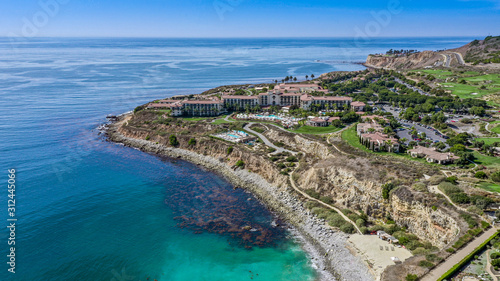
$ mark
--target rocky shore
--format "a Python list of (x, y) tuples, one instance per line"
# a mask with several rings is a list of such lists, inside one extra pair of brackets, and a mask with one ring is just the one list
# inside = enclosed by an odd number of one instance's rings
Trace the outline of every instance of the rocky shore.
[[(295, 228), (291, 231), (310, 255), (313, 265), (317, 270), (319, 280), (350, 280), (362, 281), (375, 279), (364, 262), (352, 254), (347, 245), (347, 235), (343, 233), (334, 231), (326, 225), (324, 221), (319, 220), (304, 207), (300, 201), (287, 191), (272, 185), (259, 175), (243, 169), (235, 169), (213, 157), (203, 155), (183, 149), (168, 147), (145, 140), (126, 137), (119, 132), (120, 121), (109, 125), (107, 131), (108, 139), (113, 142), (136, 148), (148, 153), (175, 158), (180, 158), (205, 167), (222, 175), (226, 178), (235, 186), (243, 188), (251, 192), (271, 209)], [(122, 120), (128, 116), (120, 116)]]

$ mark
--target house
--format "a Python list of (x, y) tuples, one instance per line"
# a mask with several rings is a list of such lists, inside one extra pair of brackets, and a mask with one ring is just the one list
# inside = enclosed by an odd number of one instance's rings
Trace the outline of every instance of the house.
[(328, 125), (330, 125), (336, 120), (341, 120), (341, 118), (339, 117), (331, 117), (327, 119), (327, 120)]
[(328, 122), (325, 120), (321, 118), (316, 117), (316, 118), (311, 119), (306, 122), (307, 125), (309, 126), (320, 127), (324, 127), (328, 126)]
[(384, 120), (386, 124), (387, 123), (390, 121), (385, 117), (377, 115), (367, 115), (365, 116), (361, 116), (361, 118), (363, 121), (364, 122), (376, 122), (378, 120)]
[(366, 105), (364, 102), (354, 101), (356, 102), (352, 102), (351, 105), (352, 110), (356, 112), (363, 112)]
[(382, 151), (395, 152), (399, 152), (400, 148), (399, 142), (396, 138), (390, 137), (388, 135), (378, 132), (373, 133), (366, 133), (360, 135), (360, 142), (373, 151)]
[(383, 128), (380, 124), (376, 123), (359, 123), (357, 126), (357, 135), (360, 136), (363, 134), (368, 133), (379, 132), (383, 132), (384, 129)]
[(440, 164), (442, 165), (447, 164), (453, 163), (460, 158), (456, 156), (452, 153), (442, 153), (438, 151), (434, 148), (429, 148), (421, 146), (418, 146), (413, 149), (407, 151), (414, 158), (425, 158), (427, 162)]

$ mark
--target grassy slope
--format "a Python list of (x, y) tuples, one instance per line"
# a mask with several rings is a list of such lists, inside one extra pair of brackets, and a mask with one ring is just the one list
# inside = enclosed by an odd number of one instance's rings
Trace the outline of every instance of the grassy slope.
[(307, 126), (303, 126), (295, 130), (289, 130), (290, 132), (306, 134), (324, 134), (336, 132), (342, 129), (343, 128), (334, 127), (330, 126), (326, 127), (317, 127)]

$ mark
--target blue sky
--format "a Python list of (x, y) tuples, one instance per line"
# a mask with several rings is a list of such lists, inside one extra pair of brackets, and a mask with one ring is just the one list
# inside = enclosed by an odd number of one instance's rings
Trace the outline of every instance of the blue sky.
[(0, 14), (0, 36), (17, 36), (109, 37), (339, 37), (368, 36), (375, 37), (408, 36), (473, 36), (500, 35), (500, 0), (387, 0), (381, 1), (355, 0), (331, 1), (309, 0), (265, 1), (257, 0), (70, 0), (4, 0), (1, 5)]

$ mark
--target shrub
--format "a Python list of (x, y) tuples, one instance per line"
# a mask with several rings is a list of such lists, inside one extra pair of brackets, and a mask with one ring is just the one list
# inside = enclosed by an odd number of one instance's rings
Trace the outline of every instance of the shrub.
[(490, 224), (489, 223), (485, 221), (481, 221), (481, 227), (484, 229), (488, 228), (489, 226), (490, 228)]
[(150, 136), (148, 134), (145, 139), (146, 140), (150, 140)]
[(407, 281), (416, 281), (418, 280), (418, 276), (415, 274), (408, 274), (405, 279)]
[(417, 183), (416, 183), (412, 186), (414, 190), (422, 192), (428, 192), (428, 189), (426, 184), (421, 182)]
[(390, 191), (394, 189), (397, 186), (393, 183), (391, 181), (390, 183), (384, 184), (382, 187), (382, 197), (387, 200), (388, 198), (389, 200)]
[(477, 173), (476, 171), (475, 177), (480, 179), (484, 179), (488, 177), (487, 176), (486, 173), (482, 171), (478, 171)]
[(195, 138), (192, 138), (188, 141), (188, 145), (193, 146), (197, 144), (195, 143), (197, 143)]
[(452, 201), (459, 204), (466, 204), (470, 203), (470, 197), (466, 194), (462, 192), (458, 192), (460, 193), (454, 193), (450, 195), (449, 196)]
[(348, 222), (346, 222), (340, 226), (340, 230), (345, 233), (352, 234), (350, 233), (354, 233), (355, 229), (353, 225)]
[(169, 139), (170, 145), (174, 146), (178, 146), (179, 144), (179, 143), (176, 136), (174, 135), (170, 135)]
[(296, 157), (294, 156), (290, 156), (286, 158), (286, 161), (289, 162), (297, 162), (298, 161)]
[(427, 256), (426, 254), (426, 259), (431, 262), (439, 262), (443, 259), (435, 254), (428, 254)]
[(356, 224), (359, 228), (360, 227), (364, 226), (366, 222), (365, 221), (365, 220), (360, 218), (356, 220)]
[(277, 166), (279, 169), (283, 169), (287, 167), (286, 166), (284, 163), (278, 163)]
[(331, 204), (335, 201), (330, 197), (324, 196), (320, 196), (319, 200), (320, 200), (325, 203), (327, 204)]
[(450, 176), (452, 177), (448, 177), (445, 179), (447, 183), (448, 182), (449, 182), (453, 184), (457, 184), (457, 182), (458, 178), (455, 176)]
[(269, 158), (271, 159), (270, 160), (273, 162), (277, 161), (278, 159), (279, 161), (279, 157), (273, 156)]
[(412, 254), (417, 255), (427, 255), (429, 252), (429, 250), (428, 250), (423, 247), (419, 247), (412, 251)]
[(227, 148), (227, 155), (231, 154), (233, 152), (234, 148), (231, 146)]
[(428, 180), (431, 185), (437, 185), (446, 179), (445, 178), (445, 177), (441, 175), (435, 175), (433, 176)]
[(460, 216), (467, 222), (470, 228), (473, 228), (477, 226), (478, 224), (476, 220), (469, 214), (465, 213), (462, 213)]
[(490, 254), (490, 258), (493, 260), (495, 259), (499, 259), (500, 257), (500, 253), (495, 252)]
[(454, 193), (462, 192), (463, 190), (457, 186), (449, 182), (443, 182), (438, 185), (438, 188), (448, 196)]
[(336, 213), (332, 213), (328, 218), (328, 222), (331, 226), (335, 227), (339, 227), (345, 223), (346, 222), (342, 216)]
[(272, 153), (276, 151), (276, 149), (271, 147), (269, 147), (268, 150), (269, 153)]
[(497, 172), (492, 173), (490, 177), (491, 179), (492, 180), (496, 182), (500, 182), (500, 171), (495, 171)]
[(306, 189), (308, 190), (303, 191), (307, 194), (312, 197), (316, 199), (319, 199), (320, 197), (320, 193), (316, 192), (314, 189)]
[(496, 267), (500, 267), (500, 259), (495, 259), (491, 261), (492, 266)]
[(423, 260), (419, 262), (419, 266), (429, 268), (431, 268), (435, 265), (433, 263), (426, 260)]
[(236, 162), (236, 166), (242, 168), (246, 167), (245, 166), (245, 165), (244, 161), (240, 160)]

